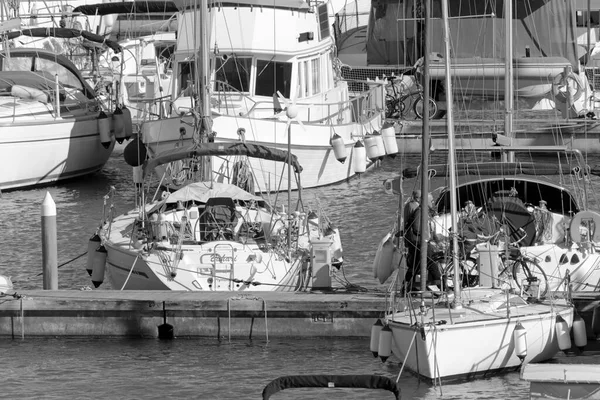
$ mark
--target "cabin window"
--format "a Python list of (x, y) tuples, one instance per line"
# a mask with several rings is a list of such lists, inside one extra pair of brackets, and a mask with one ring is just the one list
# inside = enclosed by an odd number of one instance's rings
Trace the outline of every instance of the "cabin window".
[(303, 63), (304, 85), (303, 97), (307, 97), (311, 95), (310, 88), (310, 74), (309, 61), (304, 61)]
[(278, 62), (263, 60), (257, 60), (257, 71), (255, 95), (267, 96), (271, 96), (278, 91), (286, 98), (290, 99), (291, 88), (292, 64), (287, 62)]
[(318, 19), (320, 31), (320, 40), (326, 39), (326, 38), (330, 37), (330, 30), (328, 12), (327, 3), (322, 5), (318, 6), (317, 10), (318, 14)]
[(589, 12), (586, 10), (576, 10), (576, 25), (579, 27), (588, 27), (588, 14), (589, 15), (590, 23), (590, 27), (596, 27), (600, 26), (600, 11), (597, 10), (593, 10)]
[(321, 84), (320, 62), (320, 58), (316, 58), (316, 59), (311, 60), (312, 80), (312, 94), (316, 94), (320, 93), (321, 89)]
[(7, 57), (2, 59), (2, 71), (34, 71), (33, 65), (33, 61), (32, 57), (18, 57), (12, 56), (11, 58)]
[(216, 89), (226, 91), (232, 91), (249, 92), (252, 61), (252, 57), (240, 57), (232, 56), (224, 60), (221, 58), (216, 58), (216, 69), (215, 74), (216, 84), (220, 84), (224, 86)]
[(180, 62), (179, 65), (179, 70), (178, 77), (179, 75), (178, 88), (178, 94), (185, 96), (191, 96), (194, 91), (195, 73), (195, 69), (194, 62)]
[(65, 67), (61, 65), (54, 61), (40, 58), (41, 57), (36, 57), (35, 62), (35, 71), (37, 71), (51, 74), (53, 76), (58, 74), (58, 80), (63, 86), (71, 88), (75, 88), (83, 91), (83, 86), (80, 80), (74, 73), (70, 71)]

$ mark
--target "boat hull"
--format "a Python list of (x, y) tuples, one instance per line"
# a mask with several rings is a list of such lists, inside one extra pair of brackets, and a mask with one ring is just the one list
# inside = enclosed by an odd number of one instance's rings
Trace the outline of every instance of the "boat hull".
[(46, 184), (82, 176), (96, 172), (102, 169), (109, 157), (114, 146), (114, 138), (108, 148), (104, 148), (101, 143), (96, 115), (64, 118), (12, 123), (0, 121), (0, 129), (2, 133), (0, 140), (0, 158), (3, 166), (0, 170), (0, 190), (16, 189)]
[(521, 315), (516, 311), (509, 318), (503, 317), (486, 320), (471, 320), (462, 322), (455, 313), (453, 324), (436, 310), (437, 324), (412, 324), (405, 319), (387, 319), (393, 335), (392, 352), (412, 372), (431, 381), (437, 380), (448, 381), (468, 379), (518, 368), (523, 364), (516, 354), (513, 333), (519, 322), (527, 331), (527, 354), (524, 363), (548, 360), (557, 354), (559, 349), (555, 331), (556, 317), (559, 313), (571, 327), (574, 313), (572, 307), (562, 306), (555, 307), (555, 312), (548, 306), (543, 306), (540, 311), (529, 315)]
[[(325, 186), (349, 179), (356, 175), (356, 161), (353, 156), (352, 148), (356, 141), (355, 135), (363, 135), (381, 127), (381, 118), (377, 115), (361, 124), (351, 123), (335, 126), (334, 130), (344, 141), (348, 157), (343, 163), (337, 160), (330, 142), (332, 131), (331, 125), (303, 123), (303, 126), (293, 122), (290, 126), (292, 140), (289, 146), (291, 153), (295, 155), (303, 169), (301, 187), (306, 188)], [(226, 115), (213, 117), (213, 129), (217, 134), (213, 141), (226, 143), (239, 142), (238, 129), (245, 128), (245, 143), (263, 145), (287, 151), (288, 143), (287, 121), (281, 120), (254, 118), (238, 118)], [(187, 118), (169, 118), (160, 120), (145, 122), (142, 127), (142, 140), (149, 149), (151, 156), (167, 150), (192, 144), (191, 130), (190, 126), (191, 120)], [(258, 190), (262, 192), (288, 190), (287, 171), (282, 172), (281, 163), (250, 159), (254, 171), (255, 183)], [(213, 169), (216, 173), (215, 179), (219, 181), (228, 181), (231, 176), (235, 157), (213, 157)], [(295, 191), (298, 187), (297, 182), (291, 181), (291, 189)], [(367, 168), (374, 163), (367, 158)], [(186, 135), (180, 135), (181, 129), (185, 129)], [(162, 175), (164, 169), (156, 172)]]

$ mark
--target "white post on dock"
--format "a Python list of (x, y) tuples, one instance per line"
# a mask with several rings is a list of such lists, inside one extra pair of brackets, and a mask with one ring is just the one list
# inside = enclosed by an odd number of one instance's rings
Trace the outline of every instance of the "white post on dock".
[(51, 195), (47, 191), (42, 204), (42, 245), (43, 267), (43, 290), (58, 290), (58, 273), (57, 250), (57, 242), (56, 205)]

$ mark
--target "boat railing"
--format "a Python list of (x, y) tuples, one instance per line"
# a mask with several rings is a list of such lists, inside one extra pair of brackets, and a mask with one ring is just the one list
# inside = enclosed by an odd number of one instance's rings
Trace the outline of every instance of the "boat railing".
[[(371, 119), (378, 114), (384, 111), (385, 86), (383, 82), (355, 80), (351, 82), (359, 85), (363, 89), (353, 93), (350, 99), (341, 102), (317, 103), (310, 101), (306, 102), (300, 101), (296, 103), (300, 109), (302, 122), (314, 124), (335, 124), (355, 122), (361, 122)], [(215, 91), (211, 97), (215, 101), (212, 105), (215, 110), (230, 115), (237, 115), (248, 118), (259, 118), (274, 117), (275, 113), (273, 101), (256, 101), (245, 94), (227, 85), (228, 91)], [(246, 102), (252, 106), (248, 108), (243, 106)]]

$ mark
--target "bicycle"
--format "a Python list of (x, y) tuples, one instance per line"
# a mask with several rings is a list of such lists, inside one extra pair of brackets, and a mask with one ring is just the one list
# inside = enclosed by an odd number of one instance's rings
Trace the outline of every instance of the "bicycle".
[[(384, 76), (389, 82), (386, 94), (386, 117), (401, 119), (406, 117), (406, 111), (411, 108), (417, 119), (423, 119), (424, 100), (423, 89), (419, 79), (415, 79), (415, 89), (409, 88), (403, 81), (404, 73), (398, 76), (394, 75), (388, 76)], [(429, 119), (433, 118), (438, 113), (438, 107), (436, 102), (431, 98), (429, 98)], [(401, 80), (398, 86), (394, 81), (399, 78)], [(417, 68), (413, 68), (415, 77)], [(399, 85), (401, 89), (397, 89)]]
[[(514, 280), (519, 290), (530, 297), (544, 297), (549, 291), (547, 276), (536, 260), (523, 255), (519, 249), (519, 243), (525, 239), (526, 233), (521, 238), (508, 244), (507, 250), (498, 251), (499, 262), (500, 266), (498, 274), (498, 280)], [(471, 287), (479, 285), (479, 274), (477, 273), (478, 259), (482, 255), (477, 253), (476, 246), (470, 253), (463, 250), (468, 239), (460, 238), (459, 268), (461, 287)], [(454, 269), (452, 253), (443, 253), (432, 256), (431, 262), (436, 263), (441, 269), (443, 279), (448, 289), (453, 289)], [(499, 231), (489, 236), (478, 235), (478, 242), (496, 243), (502, 231)]]

